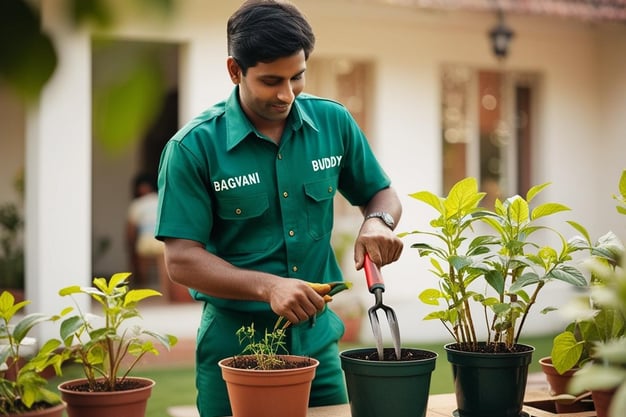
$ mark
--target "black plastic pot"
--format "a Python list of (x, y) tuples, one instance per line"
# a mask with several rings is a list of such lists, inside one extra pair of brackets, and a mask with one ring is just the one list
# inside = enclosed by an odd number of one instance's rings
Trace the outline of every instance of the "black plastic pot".
[(354, 349), (341, 352), (340, 357), (345, 376), (352, 417), (425, 417), (426, 413), (432, 372), (435, 368), (437, 354), (431, 351), (416, 349), (401, 349), (404, 357), (406, 352), (419, 359), (398, 361), (394, 360), (381, 361), (377, 360), (362, 359), (363, 355), (371, 356), (377, 351), (374, 347), (363, 349)]
[(517, 345), (519, 352), (507, 353), (488, 353), (459, 351), (453, 348), (454, 344), (447, 344), (445, 348), (448, 360), (452, 365), (457, 406), (454, 416), (463, 417), (514, 417), (527, 416), (522, 411), (528, 372), (528, 367), (531, 362), (534, 347), (526, 345)]

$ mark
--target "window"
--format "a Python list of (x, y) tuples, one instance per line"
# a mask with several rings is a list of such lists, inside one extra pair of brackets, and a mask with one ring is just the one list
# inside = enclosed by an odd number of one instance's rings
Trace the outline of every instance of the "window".
[(443, 193), (446, 194), (454, 183), (467, 176), (475, 176), (487, 194), (485, 201), (487, 206), (492, 205), (495, 198), (500, 196), (526, 192), (530, 186), (530, 179), (534, 120), (534, 101), (539, 77), (535, 74), (474, 69), (458, 65), (445, 65), (442, 71), (441, 113), (442, 117), (442, 141)]

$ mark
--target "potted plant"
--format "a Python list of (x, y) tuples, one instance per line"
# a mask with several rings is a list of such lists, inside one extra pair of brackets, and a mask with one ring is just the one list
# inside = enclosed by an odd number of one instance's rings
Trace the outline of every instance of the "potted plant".
[[(223, 359), (218, 362), (225, 380), (233, 417), (306, 417), (311, 387), (319, 361), (313, 358), (289, 354), (285, 340), (287, 327), (291, 324), (280, 316), (271, 331), (266, 329), (260, 339), (253, 323), (247, 326), (242, 326), (237, 332), (239, 343), (243, 346), (241, 354)], [(313, 289), (325, 298), (327, 303), (332, 300), (332, 296), (352, 286), (350, 282), (334, 282), (321, 284), (309, 283)]]
[[(59, 293), (62, 296), (86, 295), (101, 308), (101, 317), (94, 316), (81, 310), (80, 305), (75, 301), (77, 312), (64, 319), (61, 324), (61, 336), (68, 356), (81, 366), (84, 373), (84, 378), (63, 382), (58, 387), (63, 399), (67, 404), (68, 417), (88, 416), (93, 417), (123, 415), (127, 417), (144, 417), (146, 404), (155, 382), (145, 378), (130, 377), (130, 372), (147, 353), (158, 355), (159, 351), (153, 342), (155, 340), (168, 349), (176, 344), (177, 338), (171, 335), (164, 335), (145, 329), (131, 321), (140, 317), (138, 303), (146, 298), (162, 295), (157, 291), (150, 289), (130, 289), (128, 281), (130, 273), (115, 273), (108, 281), (104, 278), (95, 278), (91, 287), (72, 286), (61, 289)], [(67, 315), (75, 309), (68, 307), (62, 314)]]
[[(588, 265), (597, 284), (590, 286), (588, 309), (592, 315), (604, 310), (611, 311), (616, 317), (615, 321), (622, 326), (622, 332), (616, 332), (612, 335), (596, 342), (589, 354), (590, 359), (576, 371), (570, 384), (570, 391), (591, 390), (596, 412), (598, 417), (618, 417), (626, 415), (626, 338), (624, 334), (623, 325), (626, 320), (626, 257), (623, 245), (617, 243), (613, 246), (608, 261), (606, 256), (593, 256)], [(619, 185), (619, 194), (613, 197), (618, 201), (617, 212), (626, 215), (626, 169), (621, 174)], [(590, 317), (588, 313), (583, 317)]]
[[(379, 267), (370, 260), (366, 254), (364, 268), (367, 282), (370, 292), (374, 292), (376, 303), (368, 312), (371, 321), (373, 315), (378, 314), (378, 309), (384, 309), (389, 322), (394, 343), (394, 348), (382, 348), (382, 338), (378, 340), (376, 347), (347, 349), (340, 353), (341, 366), (344, 372), (352, 417), (374, 417), (391, 414), (395, 417), (404, 417), (425, 416), (428, 403), (431, 375), (435, 368), (437, 353), (428, 350), (408, 348), (402, 348), (395, 314), (391, 308), (382, 304), (382, 294), (384, 286)], [(377, 339), (380, 332), (376, 320), (372, 324), (372, 329)]]
[[(41, 374), (50, 367), (60, 376), (63, 355), (56, 353), (56, 349), (61, 345), (61, 341), (54, 339), (48, 340), (38, 349), (28, 355), (22, 354), (30, 331), (35, 325), (43, 322), (56, 320), (58, 316), (48, 316), (38, 313), (22, 315), (22, 309), (31, 302), (29, 300), (17, 302), (12, 294), (4, 290), (0, 295), (0, 415), (27, 417), (35, 416), (54, 417), (61, 417), (66, 406), (58, 394), (48, 388), (48, 380)], [(16, 315), (21, 318), (15, 323)]]
[[(569, 385), (571, 378), (583, 365), (592, 359), (598, 344), (608, 342), (624, 336), (626, 329), (626, 321), (622, 312), (610, 305), (597, 303), (589, 293), (575, 297), (569, 310), (576, 311), (576, 318), (568, 324), (564, 331), (555, 336), (550, 356), (542, 358), (539, 361), (550, 385), (552, 395), (555, 397), (557, 411), (562, 413), (588, 410), (593, 404), (587, 400), (591, 392), (571, 392)], [(614, 271), (619, 267), (620, 258), (623, 257), (624, 248), (621, 242), (613, 232), (608, 232), (593, 246), (586, 230), (581, 230), (588, 244), (593, 262), (598, 262)], [(604, 285), (604, 280), (592, 273), (590, 284), (591, 288)], [(587, 312), (583, 316), (580, 312)]]
[[(591, 360), (576, 371), (569, 386), (572, 392), (591, 390), (596, 412), (598, 417), (618, 417), (626, 415), (626, 337), (622, 334), (621, 336), (604, 341), (598, 341), (591, 355)], [(604, 264), (594, 263), (591, 267), (596, 275), (602, 280), (603, 285), (597, 285), (591, 288), (590, 297), (599, 305), (612, 307), (620, 314), (622, 319), (626, 319), (626, 264), (623, 257), (617, 268), (613, 269)]]
[[(441, 307), (424, 318), (441, 320), (455, 342), (446, 345), (447, 358), (452, 363), (459, 415), (466, 417), (513, 416), (518, 417), (522, 411), (528, 368), (534, 348), (519, 342), (525, 322), (542, 289), (551, 281), (557, 280), (580, 287), (588, 285), (584, 275), (573, 263), (571, 254), (582, 249), (579, 239), (567, 240), (557, 229), (541, 224), (542, 219), (569, 210), (564, 204), (550, 202), (531, 206), (538, 194), (550, 184), (546, 183), (530, 188), (525, 198), (515, 195), (504, 200), (496, 199), (494, 211), (481, 208), (480, 203), (486, 193), (479, 192), (476, 178), (461, 179), (453, 186), (447, 197), (440, 197), (429, 191), (416, 192), (409, 196), (434, 208), (438, 215), (429, 222), (433, 229), (401, 233), (400, 236), (419, 235), (434, 239), (435, 243), (425, 241), (412, 244), (421, 257), (429, 257), (434, 275), (438, 278), (438, 287), (425, 290), (418, 296), (423, 303)], [(555, 247), (544, 244), (550, 237), (558, 243)], [(483, 382), (494, 381), (492, 385)]]

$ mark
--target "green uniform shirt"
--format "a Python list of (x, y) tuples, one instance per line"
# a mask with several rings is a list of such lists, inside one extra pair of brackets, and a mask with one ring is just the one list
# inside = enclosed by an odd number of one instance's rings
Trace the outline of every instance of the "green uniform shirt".
[[(169, 237), (194, 240), (203, 243), (207, 250), (239, 267), (316, 282), (341, 281), (342, 276), (330, 244), (331, 231), (333, 224), (333, 199), (338, 191), (353, 205), (364, 206), (376, 192), (390, 185), (390, 180), (376, 160), (365, 137), (345, 107), (333, 101), (303, 94), (296, 98), (279, 145), (258, 132), (244, 114), (238, 100), (238, 88), (235, 88), (228, 99), (207, 110), (183, 127), (167, 144), (162, 155), (159, 177), (159, 206), (156, 233), (158, 239)], [(196, 292), (195, 297), (221, 307), (245, 311), (270, 310), (267, 303), (218, 299)]]

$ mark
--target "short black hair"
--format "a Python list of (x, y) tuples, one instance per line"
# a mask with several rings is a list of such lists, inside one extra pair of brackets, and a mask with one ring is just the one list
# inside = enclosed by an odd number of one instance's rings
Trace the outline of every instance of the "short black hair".
[(315, 37), (311, 27), (306, 19), (296, 6), (283, 1), (269, 0), (248, 0), (242, 4), (238, 10), (228, 19), (227, 30), (228, 54), (236, 60), (244, 75), (249, 67), (253, 67), (260, 62), (271, 62), (277, 59), (291, 56), (303, 50), (307, 60), (314, 47)]
[(149, 185), (152, 189), (156, 191), (158, 189), (157, 184), (157, 179), (156, 175), (148, 172), (140, 172), (134, 177), (133, 182), (132, 194), (134, 198), (140, 197), (139, 191), (139, 187), (144, 184)]

